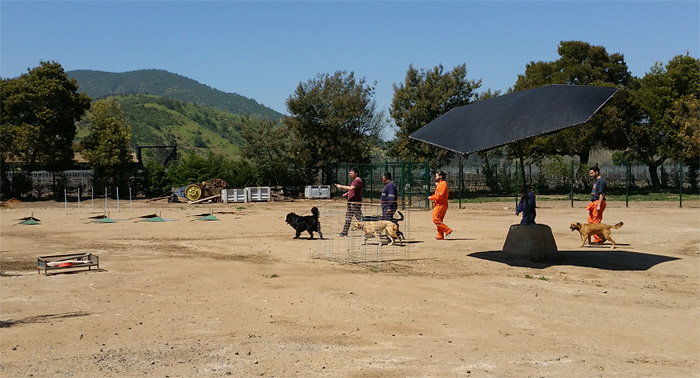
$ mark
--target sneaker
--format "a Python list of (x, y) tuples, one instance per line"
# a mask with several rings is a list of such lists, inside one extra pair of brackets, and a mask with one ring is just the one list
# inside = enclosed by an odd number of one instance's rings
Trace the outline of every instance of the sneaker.
[(449, 233), (445, 234), (444, 238), (447, 239), (451, 236), (452, 232), (451, 230)]
[(345, 237), (348, 235), (346, 234), (341, 232), (341, 233), (338, 234), (339, 237)]
[(437, 240), (444, 240), (444, 238), (439, 238), (435, 237), (432, 239)]

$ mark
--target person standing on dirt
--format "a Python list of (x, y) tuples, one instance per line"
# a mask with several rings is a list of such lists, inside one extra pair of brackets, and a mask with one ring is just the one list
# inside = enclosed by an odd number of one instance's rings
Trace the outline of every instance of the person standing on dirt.
[(342, 232), (337, 235), (342, 237), (347, 236), (353, 216), (360, 222), (362, 219), (362, 213), (361, 208), (363, 184), (362, 180), (359, 176), (359, 172), (357, 168), (353, 168), (349, 170), (349, 175), (352, 181), (350, 186), (347, 185), (335, 184), (337, 189), (346, 190), (347, 192), (343, 194), (343, 197), (347, 197), (347, 208), (345, 216), (345, 223)]
[[(606, 183), (604, 178), (600, 174), (599, 166), (592, 166), (589, 171), (589, 175), (594, 181), (594, 182), (591, 194), (591, 201), (586, 208), (589, 212), (588, 219), (588, 223), (601, 223), (602, 221), (603, 213), (606, 207), (605, 199), (606, 189)], [(592, 243), (601, 244), (605, 241), (604, 240), (594, 235), (592, 239)]]
[(385, 185), (380, 198), (382, 210), (382, 220), (393, 220), (396, 211), (398, 206), (397, 199), (397, 189), (395, 184), (392, 180), (392, 176), (390, 172), (385, 172), (382, 177), (383, 182)]
[(448, 202), (449, 192), (447, 184), (445, 180), (447, 175), (442, 171), (437, 171), (435, 175), (436, 185), (437, 183), (436, 189), (433, 195), (428, 197), (429, 200), (433, 201), (434, 205), (433, 214), (433, 222), (436, 226), (437, 232), (436, 240), (443, 240), (450, 237), (453, 230), (443, 223), (444, 218), (448, 207)]
[(521, 194), (521, 198), (516, 208), (516, 215), (519, 215), (522, 211), (522, 218), (520, 224), (528, 225), (529, 224), (535, 224), (536, 210), (536, 198), (534, 193), (529, 189), (529, 185), (523, 185), (520, 192)]

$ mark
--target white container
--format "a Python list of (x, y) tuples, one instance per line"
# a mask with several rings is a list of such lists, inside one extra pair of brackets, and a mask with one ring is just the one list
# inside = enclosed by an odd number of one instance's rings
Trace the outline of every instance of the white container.
[(315, 186), (305, 186), (305, 198), (309, 199), (316, 198), (331, 198), (331, 190), (330, 185), (317, 185)]
[(241, 203), (248, 202), (247, 189), (223, 189), (221, 192), (221, 198), (224, 203)]
[(248, 201), (253, 202), (268, 202), (272, 201), (271, 191), (271, 187), (247, 187), (246, 189), (248, 197)]

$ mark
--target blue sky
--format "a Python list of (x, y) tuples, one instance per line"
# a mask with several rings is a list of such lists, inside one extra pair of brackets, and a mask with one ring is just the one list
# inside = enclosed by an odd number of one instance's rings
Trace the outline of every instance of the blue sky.
[(388, 110), (393, 94), (393, 84), (402, 82), (409, 65), (427, 70), (441, 63), (447, 71), (465, 62), (468, 79), (482, 79), (481, 91), (488, 89), (505, 91), (514, 84), (528, 62), (556, 60), (559, 41), (578, 40), (605, 47), (609, 53), (622, 52), (633, 75), (642, 76), (658, 61), (665, 63), (675, 55), (688, 53), (695, 58), (700, 56), (700, 1), (289, 1), (15, 1), (1, 0), (0, 5), (0, 76), (7, 78), (17, 77), (43, 60), (55, 60), (67, 70), (84, 69), (119, 72), (143, 69), (162, 69), (185, 76), (220, 90), (239, 94), (286, 114), (285, 102), (299, 84), (322, 74), (348, 70), (376, 85), (377, 108)]

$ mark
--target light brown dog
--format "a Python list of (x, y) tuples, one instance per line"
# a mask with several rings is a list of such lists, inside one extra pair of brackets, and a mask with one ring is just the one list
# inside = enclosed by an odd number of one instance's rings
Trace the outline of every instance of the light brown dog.
[(590, 237), (594, 235), (604, 240), (608, 240), (612, 242), (612, 249), (616, 248), (615, 247), (615, 242), (610, 236), (610, 231), (612, 228), (617, 229), (623, 226), (623, 222), (620, 222), (614, 225), (610, 225), (601, 223), (585, 223), (583, 224), (577, 222), (573, 223), (572, 222), (570, 227), (571, 231), (579, 231), (582, 239), (582, 243), (580, 247), (583, 247), (586, 243), (591, 244)]
[(354, 222), (351, 229), (354, 230), (363, 230), (365, 234), (363, 244), (366, 244), (368, 238), (372, 235), (376, 236), (378, 243), (382, 243), (379, 239), (380, 235), (386, 235), (390, 241), (388, 245), (393, 245), (394, 241), (397, 240), (401, 241), (403, 237), (399, 236), (399, 229), (397, 224), (386, 220), (379, 220), (381, 221)]

